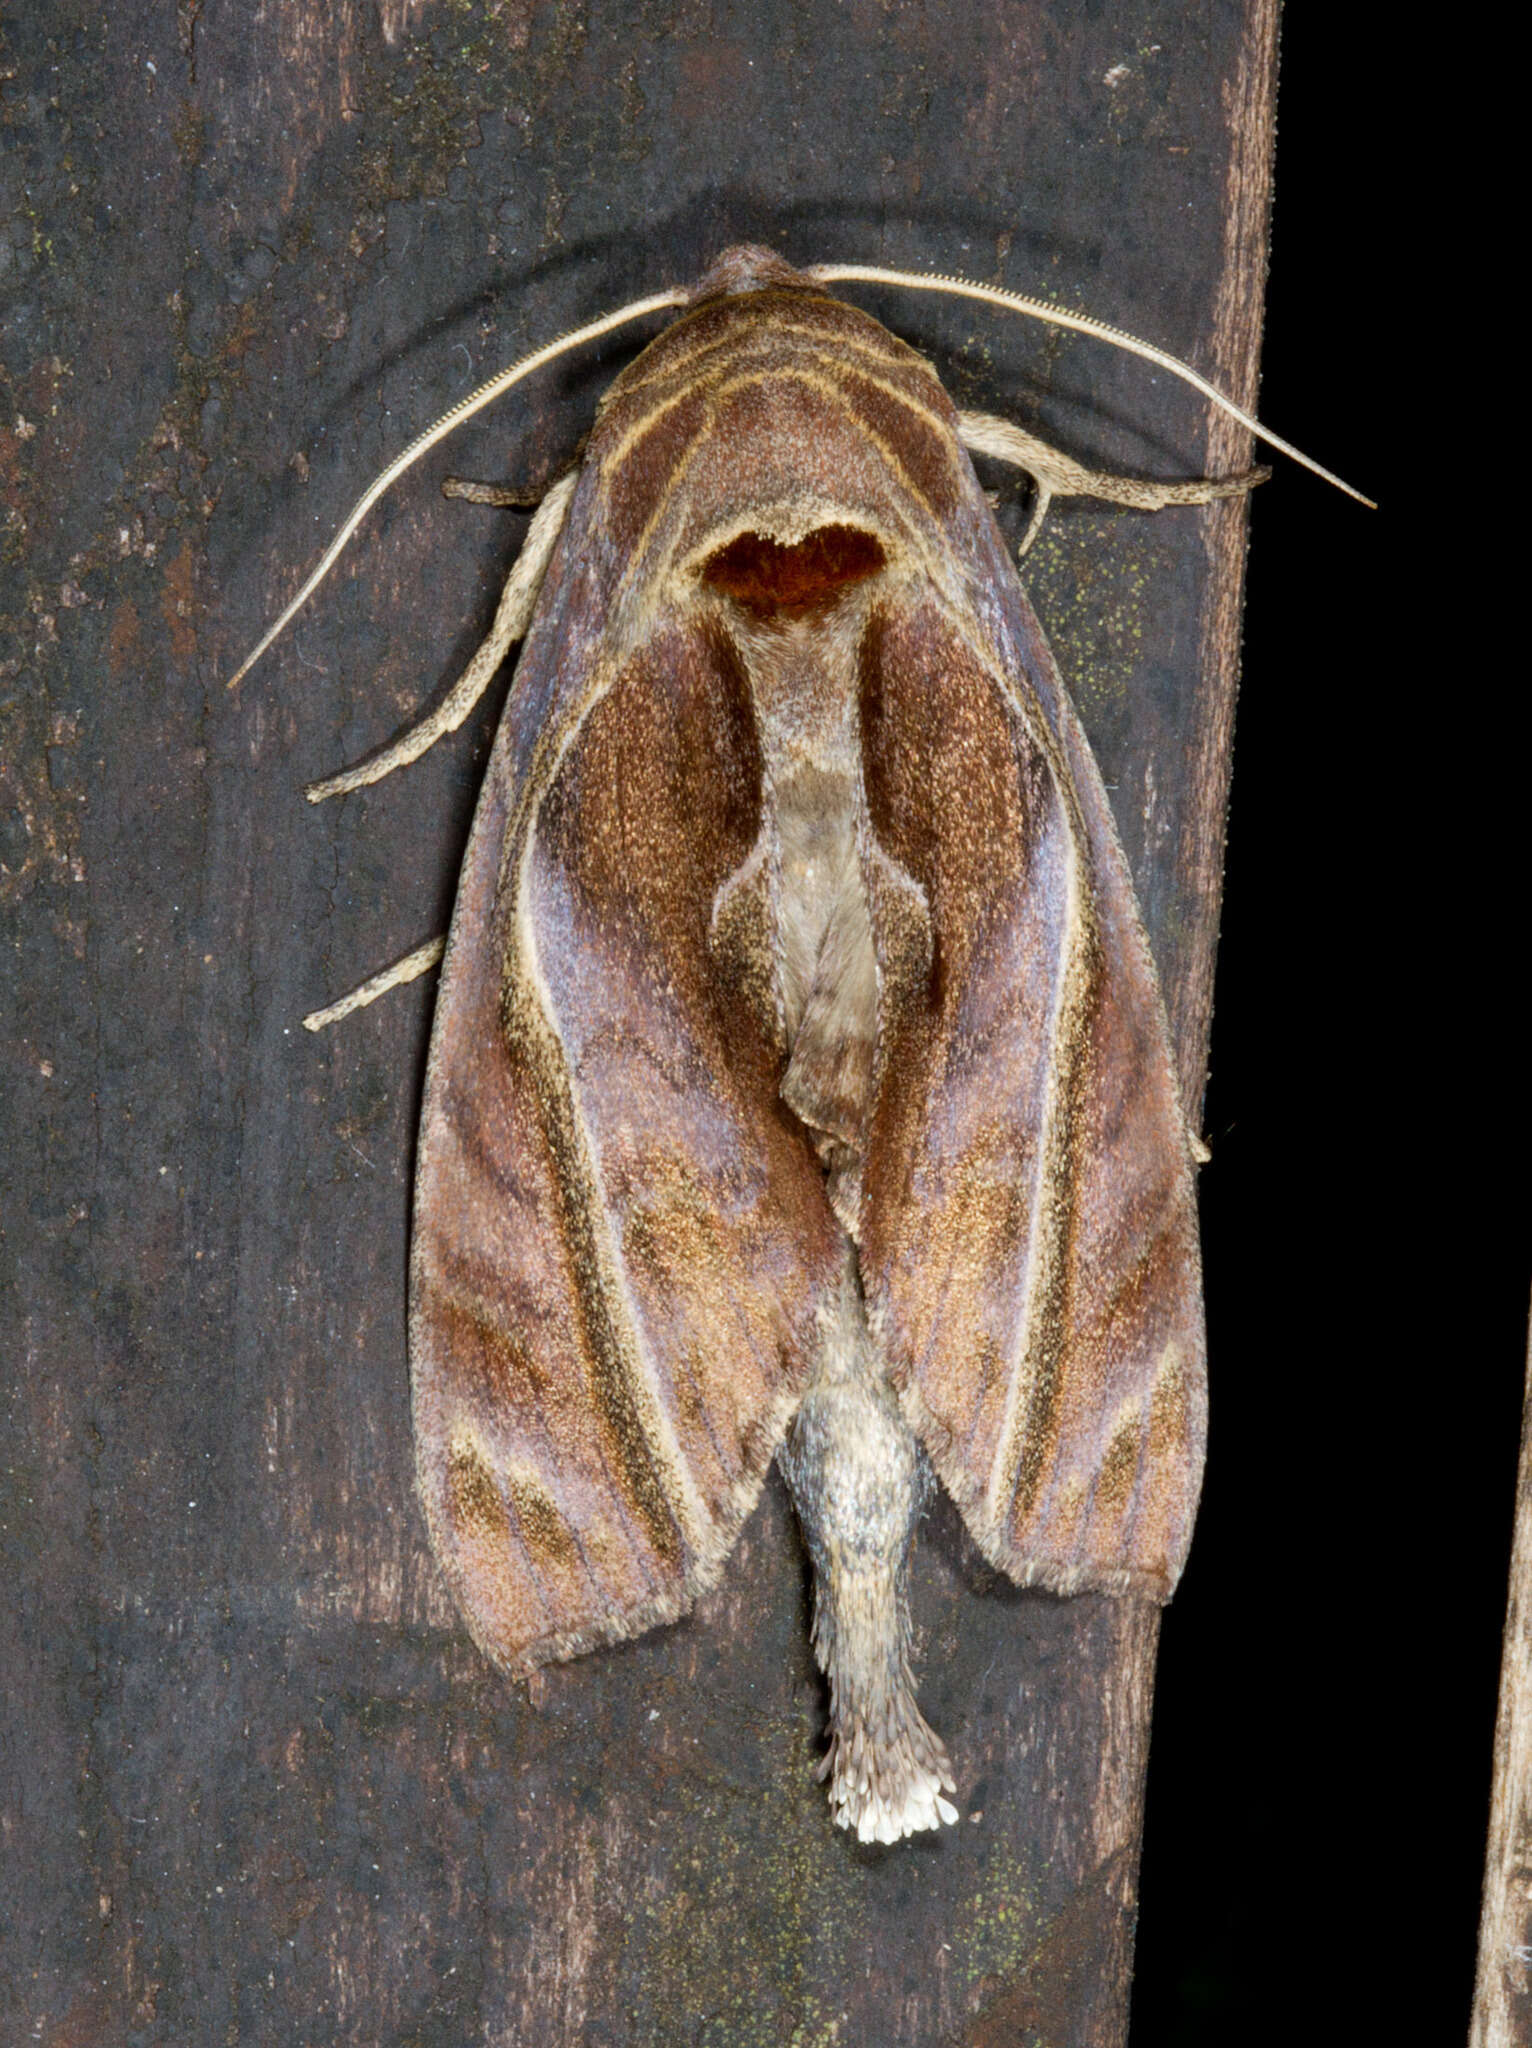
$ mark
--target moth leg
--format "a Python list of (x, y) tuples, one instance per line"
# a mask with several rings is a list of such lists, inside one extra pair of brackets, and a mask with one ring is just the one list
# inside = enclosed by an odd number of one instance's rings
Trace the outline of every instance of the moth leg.
[(304, 1016), (302, 1023), (308, 1031), (317, 1032), (370, 1004), (386, 993), (417, 978), (439, 964), (444, 955), (446, 943), (445, 935), (439, 935), (362, 983), (333, 1004)]
[(543, 501), (542, 495), (513, 487), (483, 483), (453, 476), (443, 480), (442, 496), (500, 509), (535, 510)]
[(1091, 470), (1005, 419), (967, 411), (959, 414), (959, 438), (968, 450), (1013, 464), (1033, 476), (1037, 499), (1017, 553), (1023, 558), (1038, 537), (1051, 500), (1057, 496), (1087, 496), (1147, 512), (1181, 504), (1199, 504), (1243, 494), (1268, 478), (1271, 470), (1259, 466), (1228, 478), (1167, 483), (1127, 477)]
[(830, 1798), (837, 1825), (854, 1829), (861, 1840), (888, 1843), (959, 1817), (943, 1793), (956, 1789), (945, 1747), (918, 1710), (911, 1667), (912, 1631), (908, 1603), (908, 1568), (914, 1533), (930, 1480), (917, 1444), (882, 1371), (851, 1259), (838, 1298), (821, 1318), (821, 1347), (812, 1378), (779, 1459), (807, 1539), (815, 1576), (813, 1647), (831, 1688), (830, 1745), (818, 1775), (831, 1780)]
[(491, 631), (455, 685), (437, 707), (399, 739), (366, 762), (307, 786), (304, 795), (313, 803), (369, 785), (418, 759), (442, 736), (457, 729), (472, 711), (511, 647), (525, 633), (554, 547), (566, 518), (579, 473), (573, 470), (550, 489), (535, 515), (503, 591)]
[(1018, 561), (1025, 557), (1040, 534), (1054, 494), (1048, 483), (1040, 478), (1034, 478), (1035, 485), (1033, 506), (1029, 520), (1016, 551)]

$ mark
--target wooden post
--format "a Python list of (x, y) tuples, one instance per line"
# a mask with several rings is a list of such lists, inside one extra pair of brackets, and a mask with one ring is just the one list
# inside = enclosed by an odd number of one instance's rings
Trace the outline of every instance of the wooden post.
[[(620, 349), (564, 365), (471, 431), (377, 517), (323, 598), (235, 697), (222, 685), (367, 480), (415, 431), (520, 350), (752, 239), (787, 254), (957, 271), (1048, 294), (1164, 344), (1249, 403), (1260, 332), (1275, 65), (1275, 0), (1133, 13), (1063, 0), (1045, 10), (637, 0), (593, 10), (526, 0), (299, 0), (255, 10), (128, 3), (77, 30), (35, 7), (7, 26), (6, 140), (28, 194), (11, 236), (0, 471), (8, 529), (0, 756), (18, 818), (0, 851), (11, 960), (4, 1039), (17, 1059), (5, 1256), (17, 1343), (5, 1476), (7, 1769), (0, 2034), (39, 2041), (623, 2044), (1122, 2044), (1125, 2028), (1157, 1617), (1128, 1603), (1018, 1593), (981, 1565), (945, 1502), (922, 1533), (914, 1593), (927, 1710), (959, 1761), (960, 1825), (898, 1850), (864, 1850), (835, 1832), (812, 1774), (823, 1730), (798, 1536), (773, 1480), (717, 1592), (684, 1624), (513, 1688), (485, 1668), (438, 1582), (414, 1499), (403, 1312), (411, 1152), (432, 994), (425, 982), (316, 1043), (299, 1017), (443, 926), (497, 704), (405, 776), (316, 813), (298, 786), (383, 742), (452, 679), (485, 627), (522, 521), (439, 498), (448, 470), (540, 486), (571, 458)], [(1065, 505), (1027, 565), (1027, 585), (1103, 765), (1165, 980), (1188, 1104), (1202, 1097), (1234, 696), (1245, 510), (1235, 503), (1146, 518)], [(876, 293), (862, 301), (933, 358), (961, 404), (1020, 416), (1088, 463), (1172, 476), (1242, 465), (1246, 439), (1141, 364), (963, 307)]]

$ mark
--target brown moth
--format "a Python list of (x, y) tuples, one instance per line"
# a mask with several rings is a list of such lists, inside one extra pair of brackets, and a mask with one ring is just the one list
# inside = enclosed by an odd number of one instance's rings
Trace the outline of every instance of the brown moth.
[[(958, 412), (925, 359), (820, 283), (861, 271), (798, 272), (764, 249), (731, 249), (689, 294), (660, 294), (573, 337), (667, 305), (684, 311), (610, 386), (581, 462), (538, 511), (486, 647), (436, 714), (377, 760), (310, 790), (315, 799), (379, 778), (461, 721), (517, 637), (526, 636), (462, 870), (432, 1037), (416, 1182), (409, 1331), (419, 1487), (433, 1546), (476, 1642), (512, 1676), (675, 1619), (717, 1578), (776, 1455), (814, 1563), (814, 1649), (831, 1688), (827, 1777), (836, 1821), (885, 1843), (956, 1818), (952, 1766), (915, 1702), (906, 1569), (934, 1468), (986, 1558), (1019, 1584), (1169, 1598), (1185, 1560), (1203, 1464), (1206, 1371), (1191, 1150), (1154, 969), (1099, 773), (971, 466), (970, 449), (1020, 463), (1048, 497), (1077, 490), (1148, 508), (1243, 491), (1259, 474), (1169, 487), (1094, 476), (1004, 422)], [(296, 605), (394, 474), (485, 397), (478, 393), (374, 485)], [(437, 958), (438, 944), (310, 1021), (317, 1026)]]

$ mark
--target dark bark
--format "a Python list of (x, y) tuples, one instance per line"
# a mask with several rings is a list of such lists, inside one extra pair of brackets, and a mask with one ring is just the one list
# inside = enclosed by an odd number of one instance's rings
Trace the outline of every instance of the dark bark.
[[(808, 1647), (804, 1556), (775, 1480), (716, 1593), (684, 1624), (513, 1688), (477, 1658), (438, 1582), (414, 1500), (403, 1316), (410, 1164), (431, 998), (428, 982), (315, 1042), (298, 1018), (444, 923), (497, 702), (405, 776), (316, 812), (297, 786), (379, 744), (452, 679), (484, 629), (524, 520), (440, 500), (448, 470), (539, 486), (569, 460), (621, 349), (563, 363), (469, 430), (375, 518), (336, 581), (236, 696), (222, 684), (370, 476), (411, 434), (519, 350), (657, 284), (692, 278), (728, 242), (965, 273), (1049, 293), (1167, 346), (1249, 401), (1259, 332), (1274, 69), (1274, 5), (843, 6), (423, 4), (176, 9), (50, 5), (15, 21), (4, 46), (6, 324), (0, 474), (8, 523), (0, 667), (8, 981), (8, 1361), (2, 2030), (41, 2041), (461, 2043), (1120, 2043), (1125, 2022), (1156, 1619), (1130, 1604), (1017, 1593), (980, 1564), (945, 1502), (922, 1531), (913, 1592), (926, 1710), (957, 1759), (963, 1820), (941, 1840), (867, 1852), (834, 1831), (813, 1776), (825, 1706)], [(1244, 508), (1141, 517), (1085, 506), (1057, 510), (1025, 579), (1101, 759), (1163, 971), (1188, 1102), (1202, 1095), (1233, 701)], [(956, 305), (879, 293), (862, 300), (934, 359), (960, 404), (1020, 415), (1089, 463), (1171, 476), (1241, 466), (1247, 447), (1191, 394), (1119, 356)]]

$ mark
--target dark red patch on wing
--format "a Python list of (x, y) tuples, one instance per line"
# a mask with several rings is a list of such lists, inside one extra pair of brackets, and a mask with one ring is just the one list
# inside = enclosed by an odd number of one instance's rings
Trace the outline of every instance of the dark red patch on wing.
[(788, 546), (756, 532), (742, 533), (710, 557), (703, 571), (705, 582), (756, 613), (803, 614), (828, 604), (846, 587), (876, 574), (886, 565), (885, 551), (873, 535), (852, 526), (829, 524), (816, 529), (800, 542)]

